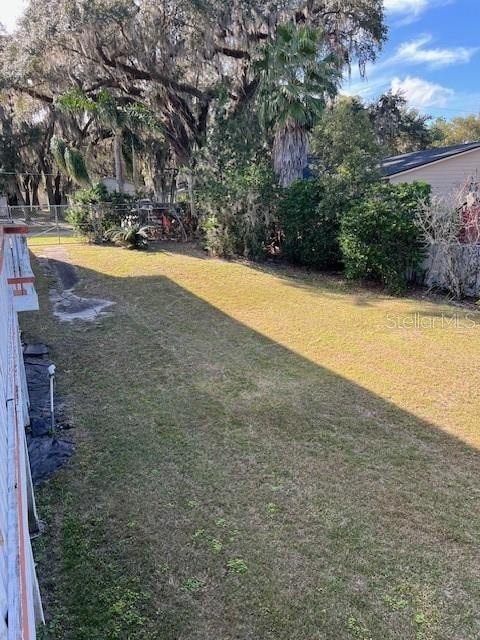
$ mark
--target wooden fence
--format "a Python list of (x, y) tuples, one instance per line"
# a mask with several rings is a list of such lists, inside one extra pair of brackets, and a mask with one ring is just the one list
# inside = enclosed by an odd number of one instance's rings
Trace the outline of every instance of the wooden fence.
[(34, 640), (36, 636), (35, 628), (38, 623), (44, 621), (30, 538), (30, 534), (36, 531), (38, 527), (26, 442), (25, 428), (28, 423), (28, 395), (18, 321), (17, 311), (38, 309), (38, 301), (33, 284), (34, 279), (30, 267), (25, 239), (26, 229), (16, 224), (0, 224), (0, 640)]

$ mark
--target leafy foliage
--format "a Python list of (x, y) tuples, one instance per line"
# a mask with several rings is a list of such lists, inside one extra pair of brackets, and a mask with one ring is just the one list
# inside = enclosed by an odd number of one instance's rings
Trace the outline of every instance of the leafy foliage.
[(431, 119), (429, 115), (422, 115), (414, 109), (408, 109), (406, 97), (390, 91), (380, 97), (377, 102), (370, 105), (368, 109), (376, 134), (378, 143), (382, 146), (386, 155), (392, 155), (411, 152), (427, 148), (435, 138), (428, 124)]
[(143, 226), (139, 224), (134, 224), (134, 225), (122, 227), (111, 227), (106, 233), (106, 238), (117, 244), (126, 248), (139, 250), (148, 248), (148, 241), (151, 228), (148, 226)]
[(281, 195), (278, 210), (279, 223), (284, 237), (282, 248), (284, 256), (294, 262), (319, 268), (327, 268), (339, 265), (340, 255), (337, 237), (339, 229), (339, 213), (335, 205), (339, 203), (332, 179), (325, 178), (322, 180), (313, 178), (305, 181), (296, 181), (283, 191)]
[(77, 149), (67, 146), (64, 152), (65, 166), (68, 174), (74, 181), (76, 183), (81, 186), (86, 186), (90, 184), (90, 179), (83, 155)]
[(455, 117), (450, 122), (443, 118), (439, 118), (435, 120), (431, 128), (435, 146), (446, 146), (471, 142), (476, 142), (480, 141), (480, 115), (476, 115), (472, 114), (464, 117)]
[(375, 130), (368, 111), (359, 98), (353, 97), (340, 97), (332, 107), (324, 110), (320, 119), (311, 133), (311, 145), (312, 153), (318, 161), (318, 170), (322, 173), (338, 174), (351, 177), (356, 183), (370, 181), (378, 176), (377, 164), (382, 156), (382, 148), (377, 140)]
[(199, 159), (197, 172), (198, 182), (196, 197), (206, 249), (212, 254), (226, 257), (240, 255), (254, 259), (264, 258), (271, 241), (275, 226), (275, 210), (278, 190), (271, 166), (270, 156), (257, 119), (250, 109), (232, 118), (224, 114), (218, 116), (217, 125), (210, 143)]
[(264, 57), (257, 64), (260, 74), (260, 85), (258, 99), (260, 120), (265, 128), (274, 132), (273, 152), (274, 168), (282, 186), (287, 186), (301, 175), (307, 159), (307, 137), (306, 133), (320, 115), (325, 105), (325, 97), (335, 95), (340, 77), (339, 62), (334, 54), (326, 52), (322, 58), (319, 52), (326, 49), (321, 31), (304, 25), (299, 26), (290, 22), (278, 25), (275, 37), (266, 46)]
[(108, 192), (103, 183), (97, 182), (87, 188), (76, 191), (72, 198), (72, 203), (67, 212), (67, 219), (79, 233), (88, 237), (92, 240), (101, 241), (105, 239), (108, 230), (113, 227), (119, 227), (125, 217), (129, 212), (134, 199), (127, 194), (115, 192)]
[[(72, 83), (96, 103), (99, 92), (107, 89), (125, 112), (132, 102), (149, 108), (162, 128), (173, 156), (179, 165), (189, 166), (198, 149), (208, 140), (214, 112), (222, 95), (226, 95), (230, 113), (253, 102), (260, 77), (255, 63), (261, 58), (265, 42), (271, 39), (279, 24), (295, 24), (325, 33), (326, 53), (333, 53), (347, 67), (357, 62), (362, 71), (366, 62), (374, 60), (386, 36), (382, 0), (328, 0), (310, 3), (288, 0), (273, 6), (261, 0), (226, 2), (222, 0), (175, 0), (162, 4), (154, 0), (97, 0), (93, 2), (72, 2), (68, 0), (53, 0), (46, 5), (40, 0), (30, 0), (25, 15), (16, 33), (7, 38), (1, 54), (5, 86), (29, 96), (52, 109), (73, 136), (82, 138), (98, 128), (77, 115), (61, 112), (55, 99), (71, 89)], [(79, 105), (78, 95), (70, 97)]]
[(348, 278), (364, 278), (371, 277), (383, 283), (394, 293), (402, 292), (406, 284), (408, 270), (414, 269), (419, 265), (423, 255), (420, 231), (416, 223), (417, 211), (429, 197), (430, 186), (425, 183), (416, 183), (395, 185), (384, 183), (373, 186), (365, 199), (348, 210), (342, 216), (339, 240), (345, 266), (345, 272)]
[(68, 174), (65, 156), (67, 145), (65, 141), (61, 138), (57, 136), (53, 136), (51, 142), (50, 146), (50, 150), (58, 167), (63, 173)]

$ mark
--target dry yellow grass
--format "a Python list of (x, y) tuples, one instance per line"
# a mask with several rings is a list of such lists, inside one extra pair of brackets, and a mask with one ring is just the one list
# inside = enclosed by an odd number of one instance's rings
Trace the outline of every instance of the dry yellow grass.
[(82, 279), (79, 290), (87, 295), (115, 300), (113, 312), (95, 324), (62, 325), (53, 319), (44, 296), (41, 315), (26, 319), (26, 330), (50, 341), (63, 379), (62, 389), (77, 426), (78, 453), (71, 467), (41, 492), (42, 508), (57, 526), (46, 541), (44, 580), (52, 598), (50, 632), (52, 638), (287, 639), (473, 639), (479, 635), (478, 603), (479, 457), (480, 321), (476, 311), (416, 298), (397, 299), (300, 271), (213, 260), (192, 249), (173, 246), (140, 254), (114, 248), (70, 245), (66, 248)]

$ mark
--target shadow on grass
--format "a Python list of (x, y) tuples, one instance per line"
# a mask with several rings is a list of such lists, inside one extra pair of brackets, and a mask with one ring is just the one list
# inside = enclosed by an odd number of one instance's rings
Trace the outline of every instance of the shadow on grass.
[(246, 327), (163, 276), (116, 278), (78, 267), (83, 290), (117, 301), (113, 312), (96, 324), (59, 324), (49, 315), (45, 279), (38, 278), (43, 310), (41, 318), (30, 313), (23, 327), (51, 343), (69, 405), (78, 426), (78, 454), (73, 465), (42, 491), (41, 502), (55, 517), (58, 529), (50, 532), (40, 570), (43, 586), (52, 594), (51, 621), (61, 620), (51, 637), (72, 640), (87, 638), (250, 639), (293, 640), (367, 638), (378, 640), (479, 638), (480, 458), (476, 450), (350, 381), (319, 366)]

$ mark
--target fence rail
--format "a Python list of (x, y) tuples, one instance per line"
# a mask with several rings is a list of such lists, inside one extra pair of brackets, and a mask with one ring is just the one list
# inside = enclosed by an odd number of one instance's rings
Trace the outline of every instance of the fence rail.
[(5, 640), (35, 640), (35, 625), (43, 619), (39, 592), (29, 534), (29, 530), (37, 527), (35, 507), (26, 443), (25, 428), (28, 422), (28, 394), (17, 315), (19, 308), (16, 301), (23, 299), (28, 302), (26, 308), (37, 308), (36, 294), (32, 297), (32, 291), (19, 288), (27, 284), (32, 285), (29, 266), (25, 261), (25, 245), (20, 234), (25, 229), (0, 224), (0, 639)]
[[(28, 225), (28, 239), (30, 244), (36, 244), (86, 242), (86, 236), (78, 233), (68, 218), (67, 211), (71, 205), (31, 205), (11, 206), (0, 206), (0, 222), (20, 222)], [(179, 211), (180, 206), (167, 203), (152, 203), (148, 201), (139, 201), (124, 204), (106, 203), (83, 205), (89, 209), (93, 228), (102, 218), (110, 213), (121, 214), (117, 217), (128, 225), (137, 222), (159, 228), (164, 227), (169, 230), (178, 226), (178, 236), (184, 241), (187, 237), (187, 233)]]

